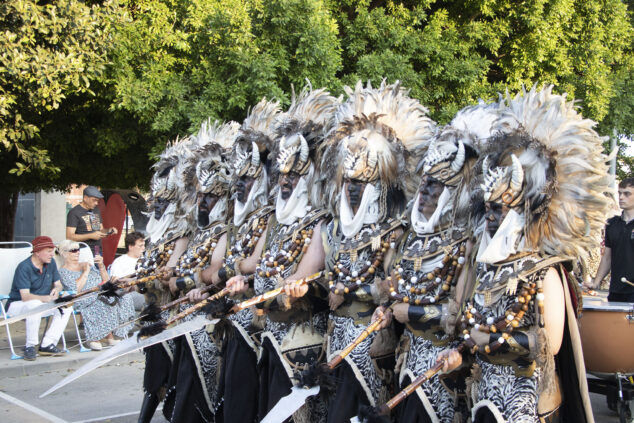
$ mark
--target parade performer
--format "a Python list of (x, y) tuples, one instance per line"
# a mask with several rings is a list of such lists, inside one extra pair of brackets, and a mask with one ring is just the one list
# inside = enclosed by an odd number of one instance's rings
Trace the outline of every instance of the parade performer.
[[(359, 81), (354, 90), (346, 88), (349, 99), (336, 112), (336, 125), (326, 143), (321, 166), (322, 177), (326, 184), (325, 195), (334, 218), (321, 233), (326, 257), (325, 268), (328, 280), (331, 330), (328, 339), (328, 361), (332, 358), (366, 329), (377, 306), (387, 299), (387, 288), (383, 283), (386, 276), (385, 267), (401, 233), (401, 221), (394, 218), (402, 213), (406, 203), (406, 192), (412, 197), (418, 185), (414, 173), (416, 162), (412, 150), (434, 136), (435, 126), (426, 115), (428, 111), (413, 99), (409, 98), (399, 83), (388, 85), (383, 82), (379, 89), (365, 88)], [(360, 404), (374, 405), (388, 396), (393, 375), (396, 338), (393, 332), (388, 328), (371, 334), (353, 350), (333, 372), (338, 383), (328, 407), (328, 422), (347, 422), (356, 414)]]
[[(161, 275), (162, 279), (156, 278), (136, 287), (146, 296), (146, 303), (160, 305), (170, 301), (171, 297), (168, 282), (173, 273), (171, 269), (180, 255), (186, 249), (188, 226), (186, 220), (176, 218), (180, 196), (188, 194), (182, 178), (185, 167), (184, 161), (191, 159), (191, 140), (181, 140), (169, 145), (161, 155), (154, 167), (156, 169), (151, 182), (151, 191), (153, 212), (146, 227), (148, 234), (148, 248), (137, 264), (137, 277), (152, 275)], [(145, 392), (138, 423), (149, 423), (158, 405), (165, 395), (173, 352), (166, 342), (144, 349), (146, 360), (143, 387)], [(162, 317), (167, 318), (167, 313)]]
[[(275, 209), (269, 205), (269, 181), (270, 167), (266, 165), (274, 137), (273, 133), (275, 120), (280, 110), (278, 102), (263, 99), (252, 109), (242, 125), (233, 147), (231, 163), (234, 168), (233, 176), (234, 192), (233, 217), (229, 222), (226, 234), (222, 237), (216, 250), (224, 255), (224, 262), (219, 271), (212, 275), (211, 282), (226, 285), (231, 291), (232, 298), (239, 301), (253, 296), (253, 289), (244, 276), (255, 272), (264, 244), (268, 219)], [(231, 316), (231, 329), (224, 337), (222, 349), (222, 367), (220, 379), (219, 394), (222, 398), (222, 418), (227, 422), (256, 422), (258, 401), (258, 376), (256, 367), (261, 326), (254, 318), (253, 310), (245, 309)]]
[[(592, 128), (593, 122), (582, 118), (564, 96), (552, 94), (552, 86), (539, 90), (534, 89), (505, 100), (506, 106), (493, 126), (494, 136), (481, 150), (483, 178), (481, 198), (486, 208), (477, 252), (474, 283), (465, 285), (464, 312), (458, 324), (465, 342), (476, 355), (468, 387), (473, 403), (471, 415), (474, 422), (551, 422), (560, 421), (593, 422), (589, 401), (575, 310), (579, 293), (575, 282), (569, 279), (566, 269), (568, 263), (582, 257), (597, 244), (608, 203), (609, 181), (601, 139)], [(447, 350), (439, 355), (449, 359), (445, 371), (460, 363), (460, 355)]]
[[(390, 298), (398, 303), (393, 307), (393, 317), (405, 325), (400, 350), (400, 384), (403, 388), (436, 363), (437, 354), (455, 342), (454, 329), (458, 305), (456, 301), (456, 285), (459, 277), (465, 276), (464, 269), (471, 249), (469, 244), (470, 186), (474, 174), (473, 167), (477, 159), (478, 140), (489, 138), (492, 122), (497, 116), (496, 105), (481, 104), (462, 109), (431, 143), (417, 169), (423, 176), (419, 190), (411, 206), (409, 225), (398, 248), (390, 272)], [(405, 422), (442, 422), (465, 421), (466, 405), (464, 399), (458, 404), (459, 394), (464, 395), (463, 382), (457, 374), (444, 379), (434, 378), (405, 400), (399, 413), (399, 420)]]
[[(238, 123), (232, 122), (221, 125), (217, 123), (204, 122), (199, 132), (192, 138), (196, 145), (190, 174), (186, 175), (185, 186), (196, 186), (197, 199), (196, 207), (188, 214), (194, 217), (195, 229), (185, 253), (179, 258), (175, 272), (177, 278), (175, 284), (182, 296), (192, 289), (203, 286), (202, 271), (208, 269), (212, 272), (217, 272), (222, 264), (222, 255), (214, 253), (220, 238), (226, 231), (228, 219), (232, 217), (232, 206), (229, 202), (229, 194), (232, 175), (229, 155), (239, 127)], [(212, 333), (215, 327), (211, 326), (184, 335), (174, 340), (175, 350), (168, 391), (163, 410), (164, 415), (173, 423), (182, 422), (212, 421), (218, 402), (217, 393), (218, 389), (217, 382), (219, 362), (219, 351)], [(198, 313), (193, 313), (184, 319), (188, 320), (193, 319)], [(181, 306), (181, 311), (189, 307), (190, 304)]]
[[(320, 205), (322, 201), (319, 182), (319, 170), (315, 155), (339, 102), (324, 89), (313, 90), (308, 86), (297, 97), (293, 96), (289, 110), (280, 116), (276, 125), (277, 169), (279, 176), (274, 214), (269, 217), (263, 254), (255, 275), (254, 288), (257, 295), (291, 282), (307, 277), (323, 269), (324, 263), (324, 253), (321, 244), (321, 227), (327, 211)], [(266, 316), (264, 331), (261, 337), (261, 355), (258, 363), (259, 383), (259, 417), (263, 418), (279, 399), (289, 393), (293, 384), (292, 378), (301, 370), (323, 358), (322, 347), (328, 319), (327, 291), (316, 284), (311, 285), (310, 294), (292, 303), (283, 295), (258, 306), (257, 312)], [(318, 397), (311, 400), (293, 415), (294, 423), (326, 421), (326, 405), (322, 397)]]

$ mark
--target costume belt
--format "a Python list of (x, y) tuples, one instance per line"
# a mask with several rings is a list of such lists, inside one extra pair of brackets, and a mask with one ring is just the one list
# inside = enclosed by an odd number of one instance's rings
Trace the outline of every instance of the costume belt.
[(351, 301), (350, 303), (346, 302), (342, 304), (333, 312), (336, 316), (343, 317), (348, 317), (354, 319), (355, 324), (360, 325), (360, 324), (367, 325), (370, 323), (372, 315), (376, 307), (374, 303), (363, 302), (359, 301)]

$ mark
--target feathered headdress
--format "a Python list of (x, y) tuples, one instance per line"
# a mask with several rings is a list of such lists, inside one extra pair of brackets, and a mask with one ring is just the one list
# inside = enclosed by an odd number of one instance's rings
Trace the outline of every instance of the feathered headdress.
[(400, 81), (388, 86), (384, 80), (378, 89), (373, 89), (369, 82), (365, 89), (359, 80), (353, 91), (348, 87), (344, 88), (349, 99), (336, 111), (334, 127), (324, 146), (321, 169), (324, 181), (329, 187), (324, 194), (333, 212), (335, 212), (344, 177), (371, 183), (380, 182), (383, 208), (382, 215), (388, 213), (389, 198), (393, 194), (402, 198), (405, 192), (411, 198), (417, 189), (419, 180), (415, 175), (415, 167), (417, 163), (415, 152), (423, 152), (436, 132), (435, 123), (427, 116), (428, 110), (415, 99), (408, 97), (408, 92), (400, 86)]
[(235, 175), (239, 177), (246, 175), (255, 178), (260, 175), (264, 162), (273, 145), (275, 120), (280, 110), (278, 101), (269, 101), (262, 99), (250, 112), (239, 129), (239, 133), (234, 146), (233, 157), (232, 162), (234, 163)]
[(595, 123), (579, 115), (575, 109), (573, 101), (566, 101), (566, 96), (552, 94), (552, 85), (538, 91), (535, 86), (528, 93), (524, 90), (513, 98), (507, 94), (504, 107), (493, 128), (495, 135), (482, 152), (483, 157), (482, 166), (484, 181), (481, 187), (484, 201), (500, 203), (524, 213), (526, 222), (524, 233), (527, 248), (547, 254), (568, 257), (583, 257), (598, 241), (609, 206), (607, 193), (611, 191), (606, 159), (603, 153), (602, 139), (593, 129)]
[(196, 185), (197, 192), (202, 193), (211, 193), (217, 196), (222, 196), (228, 193), (231, 184), (232, 174), (232, 169), (230, 165), (230, 157), (231, 150), (240, 126), (237, 122), (231, 122), (220, 124), (217, 121), (212, 124), (210, 121), (205, 121), (202, 125), (197, 137), (199, 146), (196, 152), (195, 178), (192, 182)]
[(340, 104), (340, 100), (332, 96), (324, 89), (315, 90), (308, 84), (297, 97), (293, 91), (292, 101), (288, 111), (279, 116), (275, 132), (277, 141), (274, 152), (276, 159), (276, 168), (279, 173), (284, 174), (295, 172), (303, 176), (308, 174), (308, 191), (313, 205), (321, 201), (321, 192), (319, 188), (319, 159), (317, 155), (319, 145), (323, 142), (326, 134), (330, 129), (334, 112)]
[(491, 138), (493, 122), (498, 118), (499, 103), (487, 103), (480, 101), (477, 105), (469, 106), (459, 111), (451, 122), (441, 129), (439, 133), (430, 144), (426, 153), (419, 162), (416, 172), (428, 175), (438, 180), (448, 187), (452, 187), (452, 198), (448, 203), (453, 215), (468, 218), (470, 205), (470, 185), (475, 176), (474, 165), (478, 158), (481, 143)]
[(159, 159), (153, 166), (155, 172), (150, 183), (150, 187), (152, 198), (163, 198), (169, 200), (175, 200), (184, 185), (184, 179), (187, 167), (186, 163), (193, 158), (193, 154), (192, 150), (195, 145), (193, 141), (190, 137), (179, 139), (178, 138), (173, 142), (168, 144), (163, 152), (160, 154)]

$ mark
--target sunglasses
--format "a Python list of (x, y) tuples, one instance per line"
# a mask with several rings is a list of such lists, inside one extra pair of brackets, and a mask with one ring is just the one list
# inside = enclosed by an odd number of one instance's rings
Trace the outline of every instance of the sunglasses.
[(78, 248), (72, 248), (74, 249), (69, 249), (68, 252), (72, 253), (76, 253), (80, 251), (80, 249)]

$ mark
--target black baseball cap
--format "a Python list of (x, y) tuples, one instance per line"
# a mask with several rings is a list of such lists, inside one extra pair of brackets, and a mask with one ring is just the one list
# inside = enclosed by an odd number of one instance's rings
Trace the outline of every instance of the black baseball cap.
[(83, 195), (86, 196), (98, 198), (102, 199), (104, 197), (101, 193), (96, 187), (92, 186), (87, 186), (83, 191)]

